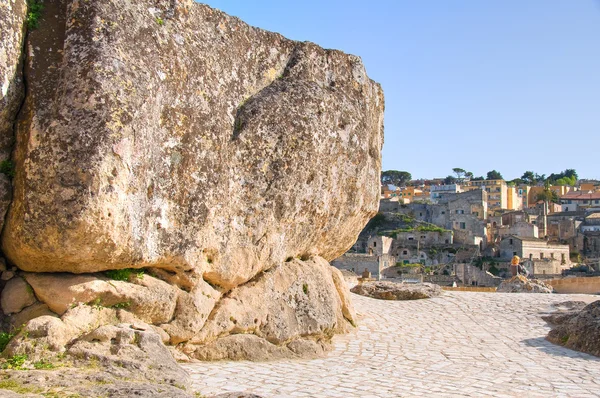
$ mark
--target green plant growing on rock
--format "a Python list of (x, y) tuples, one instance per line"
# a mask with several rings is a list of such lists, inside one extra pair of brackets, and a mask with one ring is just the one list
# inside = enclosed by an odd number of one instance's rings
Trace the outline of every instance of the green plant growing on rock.
[(155, 20), (158, 25), (163, 26), (164, 24), (164, 20), (162, 18), (158, 17), (156, 17)]
[(129, 281), (131, 275), (134, 274), (138, 279), (142, 279), (144, 276), (144, 270), (139, 270), (128, 268), (124, 269), (110, 270), (105, 271), (104, 273), (108, 278), (119, 281)]
[(9, 177), (11, 177), (11, 178), (15, 176), (15, 171), (14, 164), (12, 161), (8, 160), (3, 160), (5, 161), (0, 162), (0, 173), (4, 174)]
[(27, 27), (31, 30), (39, 28), (39, 19), (41, 18), (44, 7), (42, 3), (38, 0), (27, 0), (28, 10), (26, 19)]
[(6, 360), (1, 366), (2, 369), (21, 370), (26, 370), (23, 366), (28, 359), (28, 356), (25, 354), (21, 355), (16, 355), (7, 359)]
[(131, 302), (129, 301), (125, 301), (127, 302), (120, 302), (108, 307), (108, 308), (121, 309), (129, 308), (131, 306)]
[(55, 365), (52, 363), (46, 360), (43, 359), (39, 361), (33, 363), (34, 368), (39, 370), (40, 369), (51, 369), (55, 368)]
[(304, 294), (307, 295), (308, 295), (309, 291), (308, 284), (304, 283), (302, 287), (303, 289)]
[(12, 334), (4, 332), (0, 332), (0, 352), (4, 351), (4, 350), (14, 335), (15, 334)]

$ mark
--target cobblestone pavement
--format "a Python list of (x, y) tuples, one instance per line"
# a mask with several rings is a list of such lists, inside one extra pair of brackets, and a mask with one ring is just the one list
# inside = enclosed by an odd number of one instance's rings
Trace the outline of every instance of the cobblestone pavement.
[(600, 297), (585, 295), (569, 295), (445, 292), (443, 296), (432, 299), (412, 301), (382, 301), (353, 295), (354, 304), (361, 317), (358, 328), (352, 333), (334, 338), (334, 349), (326, 358), (315, 360), (280, 360), (266, 363), (238, 362), (197, 363), (183, 365), (192, 375), (196, 389), (207, 396), (227, 392), (245, 392), (267, 397), (445, 397), (462, 396), (483, 397), (600, 397), (600, 359), (551, 344), (544, 339), (549, 329), (539, 314), (551, 310), (551, 304), (569, 300), (582, 300), (590, 302)]

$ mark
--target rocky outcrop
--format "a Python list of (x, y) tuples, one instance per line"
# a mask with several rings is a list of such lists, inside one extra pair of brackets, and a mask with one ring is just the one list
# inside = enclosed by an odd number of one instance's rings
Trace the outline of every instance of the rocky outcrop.
[(427, 283), (412, 284), (408, 283), (398, 283), (386, 281), (361, 282), (350, 290), (354, 293), (373, 298), (385, 300), (411, 300), (429, 298), (439, 296), (442, 292), (440, 286), (435, 284)]
[(26, 0), (5, 0), (0, 3), (0, 32), (2, 32), (2, 40), (0, 40), (0, 230), (4, 222), (4, 218), (11, 199), (11, 184), (10, 180), (13, 170), (12, 163), (10, 159), (14, 140), (14, 130), (13, 126), (18, 112), (21, 106), (24, 94), (24, 89), (22, 69), (22, 51), (25, 29), (26, 13), (27, 9)]
[(553, 317), (551, 320), (555, 327), (547, 334), (547, 340), (555, 344), (561, 345), (571, 349), (588, 353), (600, 357), (600, 341), (598, 337), (600, 334), (600, 301), (596, 301), (589, 304), (579, 311), (573, 309), (567, 313), (563, 313), (561, 317)]
[(369, 80), (360, 59), (335, 50), (324, 50), (311, 43), (300, 43), (251, 27), (228, 15), (191, 1), (82, 2), (65, 0), (49, 3), (37, 29), (28, 34), (28, 92), (17, 133), (15, 195), (3, 239), (3, 248), (10, 260), (26, 271), (83, 273), (122, 268), (156, 267), (186, 277), (199, 275), (212, 284), (229, 290), (290, 257), (319, 255), (330, 261), (348, 249), (377, 207), (383, 124), (383, 98), (380, 86)]
[[(203, 359), (243, 358), (243, 350), (268, 352), (267, 357), (279, 357), (314, 356), (322, 353), (329, 339), (333, 334), (347, 331), (349, 322), (354, 323), (354, 311), (346, 298), (342, 302), (332, 275), (339, 273), (323, 259), (318, 257), (307, 261), (293, 259), (263, 273), (251, 282), (234, 290), (219, 302), (201, 332), (191, 340), (182, 350), (191, 356)], [(297, 341), (301, 336), (303, 341)]]
[(497, 292), (510, 293), (552, 293), (553, 291), (552, 286), (545, 284), (543, 281), (535, 279), (529, 279), (522, 275), (517, 275), (508, 280), (504, 280), (497, 288)]
[[(13, 102), (23, 106), (6, 117), (16, 126), (15, 170), (13, 199), (2, 234), (2, 248), (10, 263), (20, 268), (2, 273), (20, 300), (2, 300), (11, 327), (39, 334), (42, 343), (59, 351), (82, 340), (86, 334), (107, 324), (143, 322), (165, 342), (179, 347), (188, 355), (206, 359), (312, 356), (324, 352), (333, 333), (345, 331), (356, 319), (343, 276), (326, 263), (346, 251), (378, 207), (381, 148), (383, 141), (383, 94), (380, 86), (369, 79), (359, 57), (285, 39), (278, 34), (263, 31), (194, 1), (146, 0), (133, 2), (60, 0), (45, 3), (35, 30), (27, 31), (23, 72), (28, 86), (22, 103), (16, 87)], [(68, 322), (80, 307), (99, 309), (106, 317), (86, 316), (83, 328)], [(10, 352), (33, 351), (22, 334), (9, 347)], [(17, 19), (10, 17), (15, 37), (1, 46), (17, 43)], [(129, 276), (116, 278), (109, 273), (119, 270)], [(23, 0), (9, 0), (14, 10)]]

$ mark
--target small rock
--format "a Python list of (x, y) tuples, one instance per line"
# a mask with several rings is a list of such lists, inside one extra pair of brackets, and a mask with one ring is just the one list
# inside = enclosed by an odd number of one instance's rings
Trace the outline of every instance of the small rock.
[(373, 298), (387, 300), (411, 300), (435, 297), (440, 295), (442, 291), (439, 285), (428, 283), (416, 284), (398, 283), (387, 281), (377, 281), (373, 282), (365, 282), (354, 287), (350, 290), (354, 293)]
[(1, 294), (0, 299), (1, 308), (4, 314), (8, 315), (19, 312), (26, 307), (32, 305), (37, 301), (32, 289), (22, 277), (14, 277), (7, 282)]
[(6, 281), (7, 281), (13, 278), (14, 276), (14, 272), (10, 271), (3, 271), (0, 277), (1, 280)]
[(497, 292), (510, 293), (553, 293), (553, 288), (540, 280), (534, 279), (529, 279), (522, 275), (516, 275), (510, 279), (502, 282), (497, 289)]

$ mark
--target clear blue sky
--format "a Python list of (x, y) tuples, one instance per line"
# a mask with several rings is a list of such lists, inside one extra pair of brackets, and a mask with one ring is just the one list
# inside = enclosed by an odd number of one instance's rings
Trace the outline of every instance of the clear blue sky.
[(314, 42), (324, 47), (338, 49), (361, 56), (371, 78), (382, 84), (386, 99), (383, 168), (410, 171), (414, 178), (445, 177), (455, 166), (471, 171), (477, 176), (495, 168), (507, 179), (519, 178), (526, 169), (542, 174), (557, 173), (567, 168), (575, 168), (580, 177), (600, 179), (600, 0), (398, 0), (365, 1), (351, 0), (305, 0), (299, 1), (273, 0), (208, 0), (207, 4), (240, 18), (252, 25), (282, 34), (291, 39)]

